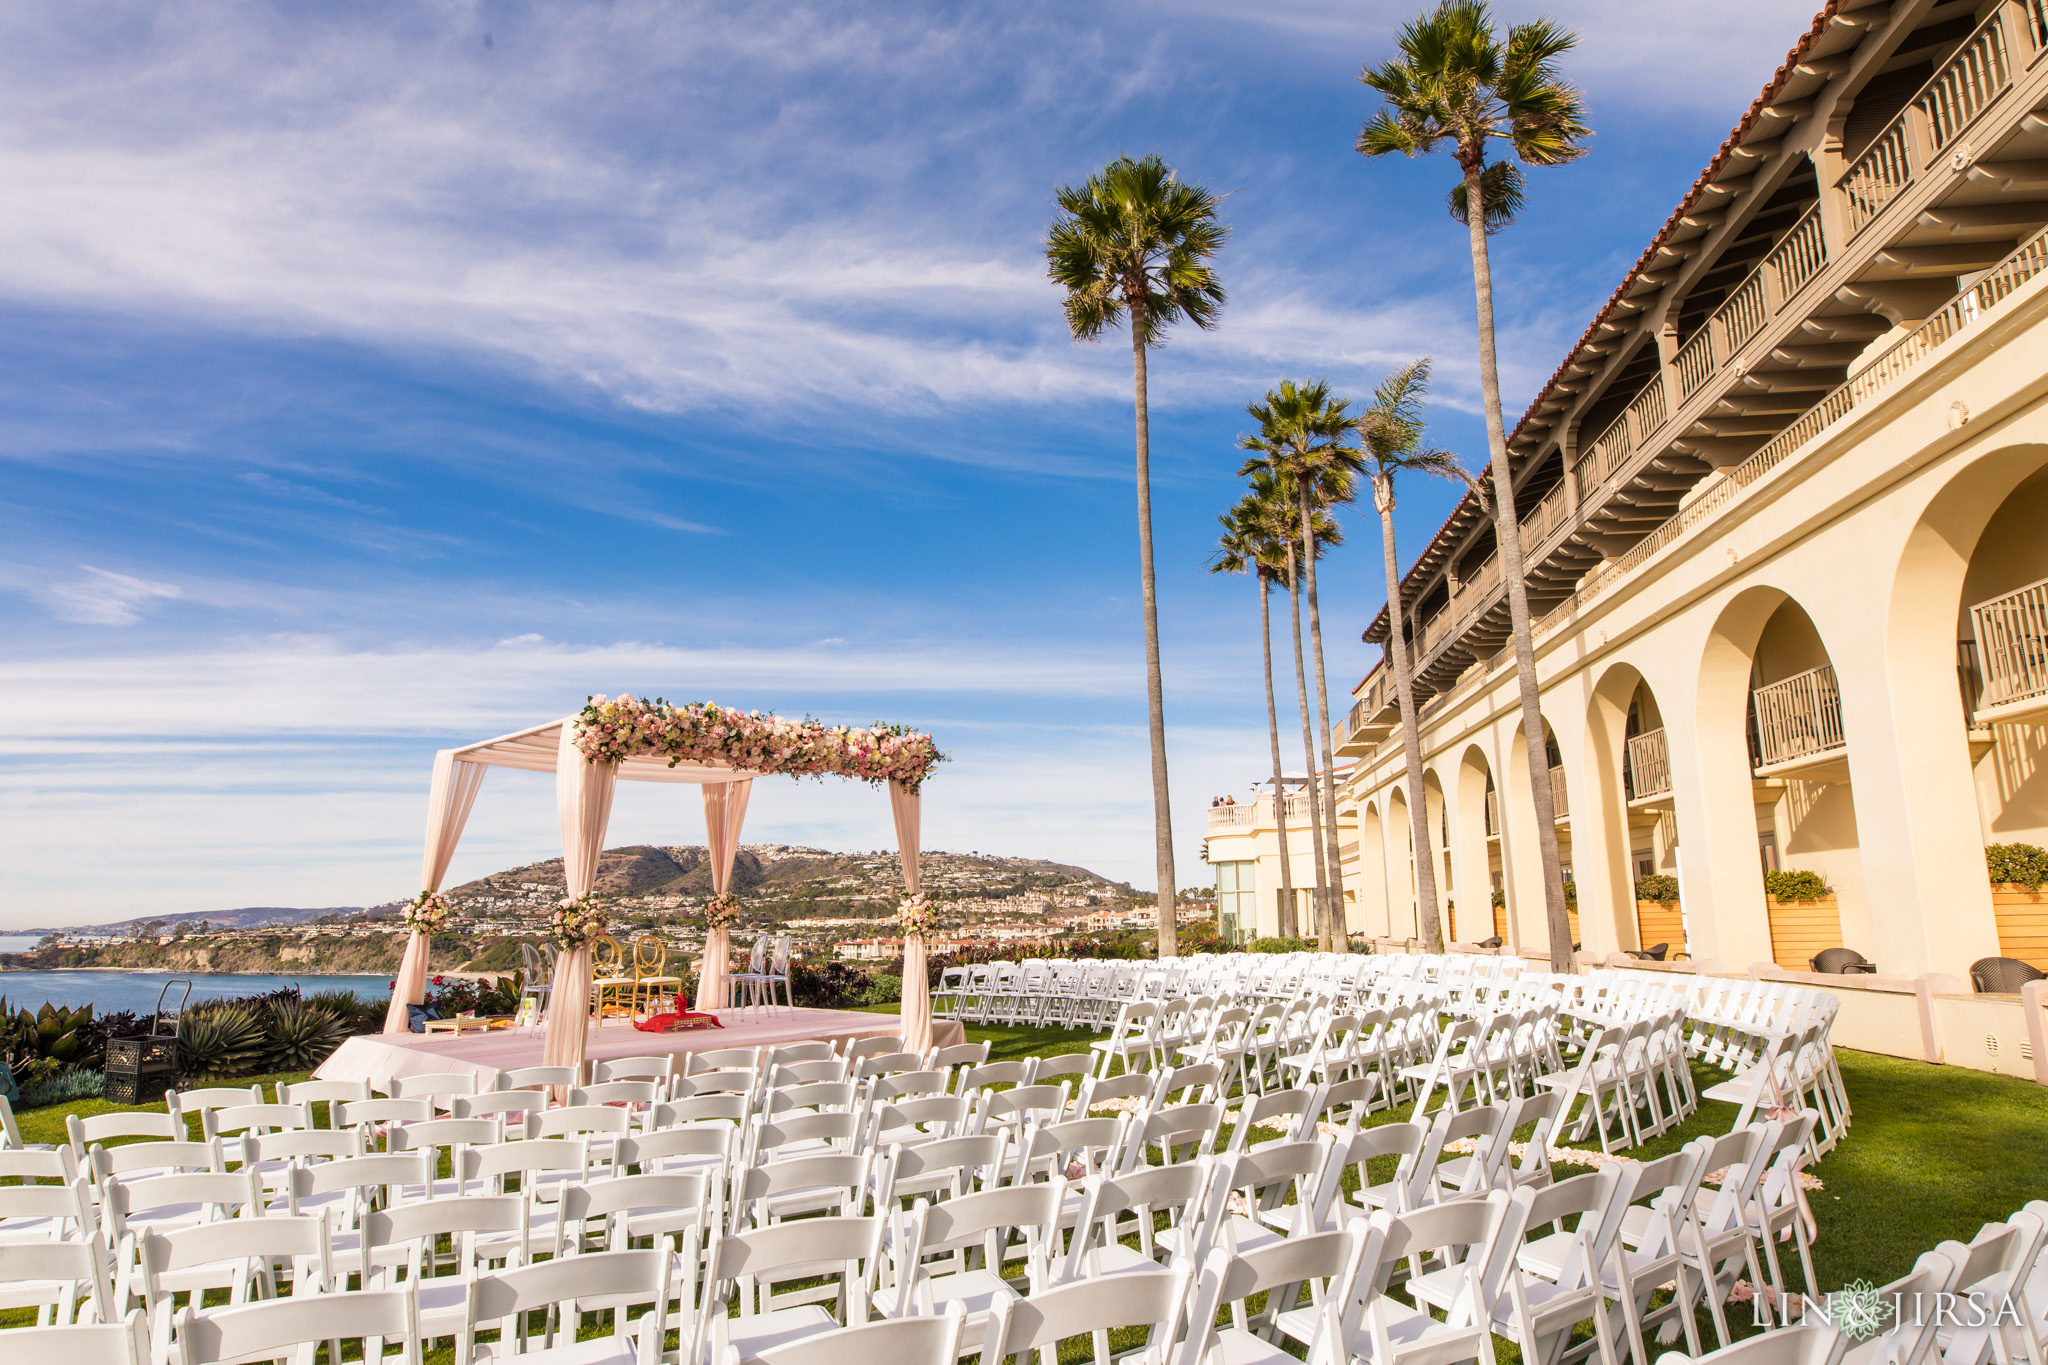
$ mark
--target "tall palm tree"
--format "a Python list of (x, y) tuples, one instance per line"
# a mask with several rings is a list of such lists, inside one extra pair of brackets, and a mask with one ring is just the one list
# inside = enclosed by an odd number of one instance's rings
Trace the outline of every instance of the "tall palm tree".
[(1290, 860), (1286, 855), (1288, 842), (1283, 793), (1283, 764), (1278, 725), (1271, 642), (1270, 588), (1284, 571), (1284, 559), (1277, 547), (1280, 539), (1272, 531), (1273, 510), (1249, 494), (1234, 508), (1218, 517), (1223, 529), (1217, 554), (1211, 560), (1211, 572), (1255, 573), (1259, 590), (1263, 667), (1268, 716), (1277, 837), (1280, 850), (1281, 911), (1277, 930), (1281, 936), (1292, 936), (1294, 896)]
[(1061, 186), (1054, 195), (1058, 210), (1045, 243), (1049, 277), (1065, 291), (1065, 317), (1076, 340), (1094, 340), (1127, 318), (1134, 366), (1137, 501), (1158, 885), (1158, 955), (1176, 955), (1175, 883), (1153, 556), (1149, 462), (1148, 349), (1163, 343), (1166, 328), (1184, 318), (1205, 329), (1213, 327), (1226, 294), (1210, 263), (1230, 232), (1217, 218), (1218, 197), (1205, 188), (1182, 183), (1157, 155), (1137, 160), (1121, 156), (1079, 186)]
[[(1452, 215), (1467, 226), (1471, 254), (1494, 518), (1509, 606), (1545, 899), (1552, 968), (1565, 971), (1570, 963), (1571, 939), (1548, 771), (1539, 767), (1546, 731), (1541, 717), (1519, 528), (1501, 410), (1487, 235), (1511, 222), (1521, 204), (1523, 183), (1518, 165), (1555, 166), (1583, 157), (1589, 132), (1581, 92), (1559, 73), (1555, 60), (1576, 45), (1577, 35), (1546, 19), (1510, 26), (1502, 39), (1484, 0), (1441, 0), (1435, 9), (1404, 26), (1398, 38), (1400, 58), (1363, 71), (1360, 80), (1383, 97), (1383, 105), (1362, 127), (1356, 150), (1368, 157), (1427, 154), (1448, 143), (1464, 174), (1448, 198)], [(1503, 141), (1514, 160), (1487, 164), (1489, 142)]]
[(1429, 837), (1421, 746), (1406, 633), (1393, 519), (1396, 475), (1413, 472), (1457, 479), (1484, 494), (1452, 453), (1423, 445), (1422, 397), (1427, 391), (1432, 361), (1423, 357), (1392, 373), (1378, 388), (1356, 422), (1382, 535), (1389, 624), (1388, 663), (1393, 674), (1402, 727), (1412, 835), (1417, 854), (1417, 898), (1422, 934), (1430, 953), (1444, 951), (1434, 858)]
[[(1289, 586), (1293, 649), (1306, 772), (1305, 803), (1308, 809), (1316, 893), (1315, 902), (1319, 941), (1327, 948), (1330, 921), (1324, 817), (1315, 779), (1316, 758), (1310, 697), (1303, 658), (1302, 619), (1302, 585), (1305, 580), (1304, 561), (1310, 561), (1343, 542), (1343, 533), (1331, 515), (1318, 504), (1312, 512), (1308, 547), (1295, 535), (1292, 523), (1299, 497), (1292, 478), (1261, 472), (1251, 478), (1252, 497), (1267, 508), (1272, 536), (1283, 557), (1282, 580)], [(1284, 804), (1285, 791), (1276, 786), (1275, 805)], [(1295, 916), (1291, 902), (1286, 913), (1291, 920)]]
[[(1332, 397), (1327, 380), (1298, 384), (1288, 380), (1246, 410), (1260, 425), (1258, 433), (1240, 438), (1240, 448), (1254, 453), (1240, 473), (1270, 472), (1293, 484), (1298, 533), (1303, 548), (1316, 696), (1317, 733), (1321, 736), (1321, 792), (1311, 791), (1311, 808), (1328, 837), (1318, 836), (1319, 894), (1322, 898), (1323, 948), (1348, 951), (1336, 813), (1333, 752), (1329, 732), (1329, 707), (1311, 523), (1313, 508), (1348, 502), (1359, 465), (1358, 452), (1344, 442), (1350, 428), (1347, 400)], [(1311, 788), (1318, 766), (1312, 754), (1309, 763)]]

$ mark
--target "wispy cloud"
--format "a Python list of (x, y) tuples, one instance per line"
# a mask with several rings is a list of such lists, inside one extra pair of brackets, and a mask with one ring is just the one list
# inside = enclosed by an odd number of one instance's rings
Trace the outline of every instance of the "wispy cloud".
[(179, 586), (83, 565), (84, 578), (49, 585), (45, 590), (53, 614), (62, 620), (89, 625), (132, 626), (143, 620), (141, 606), (155, 600), (179, 598), (182, 594)]

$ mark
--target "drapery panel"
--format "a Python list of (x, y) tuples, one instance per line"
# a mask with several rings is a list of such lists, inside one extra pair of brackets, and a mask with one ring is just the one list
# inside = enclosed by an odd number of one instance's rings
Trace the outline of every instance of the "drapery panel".
[[(592, 892), (617, 781), (617, 765), (588, 761), (574, 745), (572, 728), (564, 725), (556, 769), (558, 813), (563, 842), (566, 895), (578, 900)], [(545, 1033), (542, 1065), (580, 1066), (584, 1058), (590, 1005), (591, 953), (587, 946), (558, 953)]]
[[(709, 856), (715, 897), (728, 893), (753, 779), (749, 778), (725, 783), (706, 783), (702, 788)], [(713, 1014), (725, 1006), (726, 977), (729, 960), (729, 929), (722, 925), (708, 930), (704, 953), (699, 968), (696, 1011)]]
[[(922, 1053), (931, 1048), (931, 1007), (927, 969), (927, 948), (923, 934), (906, 931), (900, 1009), (904, 1050)], [(920, 795), (893, 779), (888, 782), (891, 810), (897, 836), (907, 895), (914, 896), (919, 893), (920, 819)]]
[[(452, 750), (438, 752), (433, 771), (421, 883), (422, 892), (439, 892), (486, 771), (483, 765), (456, 759)], [(410, 933), (394, 986), (382, 1032), (408, 1033), (410, 1025), (408, 1005), (423, 1003), (430, 946), (427, 934)]]

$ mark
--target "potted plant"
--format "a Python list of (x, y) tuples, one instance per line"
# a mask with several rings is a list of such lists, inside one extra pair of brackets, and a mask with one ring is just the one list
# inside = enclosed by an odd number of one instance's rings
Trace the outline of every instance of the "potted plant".
[(1985, 851), (2001, 955), (2024, 961), (2048, 971), (2048, 890), (2048, 848), (2022, 843), (1988, 845)]

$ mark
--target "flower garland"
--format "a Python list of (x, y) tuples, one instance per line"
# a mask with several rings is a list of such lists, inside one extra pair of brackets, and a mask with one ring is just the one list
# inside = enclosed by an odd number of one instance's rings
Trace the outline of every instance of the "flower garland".
[(740, 899), (728, 893), (713, 896), (705, 905), (706, 927), (708, 931), (728, 926), (737, 918), (740, 907)]
[(570, 951), (591, 946), (607, 932), (608, 918), (605, 908), (588, 895), (580, 898), (564, 898), (551, 913), (549, 931), (552, 942), (559, 951)]
[(452, 912), (452, 907), (444, 896), (435, 891), (422, 891), (403, 909), (403, 922), (409, 933), (435, 934)]
[(895, 920), (906, 933), (921, 936), (929, 934), (936, 924), (936, 907), (924, 893), (920, 892), (905, 899), (900, 906)]
[(880, 722), (868, 727), (829, 726), (817, 720), (793, 721), (757, 712), (742, 712), (710, 702), (675, 705), (658, 698), (649, 703), (624, 694), (614, 699), (593, 695), (575, 719), (575, 743), (589, 760), (614, 763), (639, 755), (667, 755), (671, 768), (684, 761), (719, 764), (754, 773), (805, 776), (838, 775), (877, 784), (893, 779), (913, 793), (946, 757), (931, 735)]

